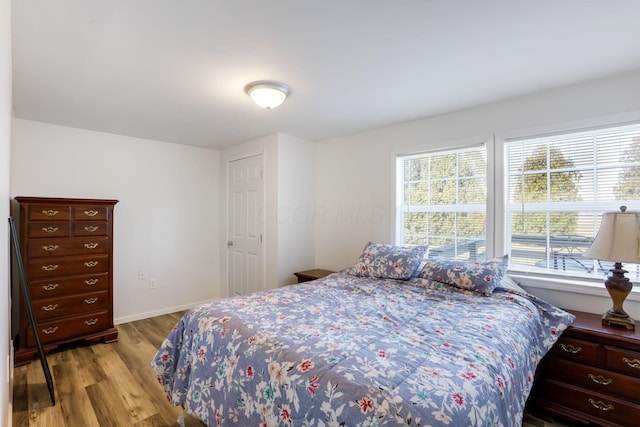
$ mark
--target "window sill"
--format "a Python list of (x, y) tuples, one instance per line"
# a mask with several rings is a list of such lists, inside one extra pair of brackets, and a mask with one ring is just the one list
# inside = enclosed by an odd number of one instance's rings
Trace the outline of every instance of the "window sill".
[[(518, 282), (525, 288), (540, 289), (585, 295), (590, 295), (610, 298), (609, 294), (604, 286), (603, 280), (597, 279), (578, 278), (570, 276), (565, 277), (546, 275), (520, 271), (509, 271), (508, 275)], [(638, 283), (634, 283), (634, 287), (626, 299), (628, 301), (640, 302), (640, 287)]]

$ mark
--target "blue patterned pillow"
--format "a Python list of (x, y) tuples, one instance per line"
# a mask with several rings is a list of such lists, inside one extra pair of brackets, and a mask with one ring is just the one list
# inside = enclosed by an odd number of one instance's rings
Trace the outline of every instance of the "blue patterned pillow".
[(486, 261), (479, 261), (433, 260), (428, 260), (425, 266), (417, 276), (421, 278), (436, 281), (479, 293), (485, 295), (491, 295), (493, 291), (503, 277), (508, 264), (508, 254), (502, 257)]
[(375, 278), (407, 280), (413, 276), (422, 261), (427, 248), (426, 246), (401, 247), (397, 246), (369, 242), (365, 247), (357, 263), (346, 271), (352, 275)]

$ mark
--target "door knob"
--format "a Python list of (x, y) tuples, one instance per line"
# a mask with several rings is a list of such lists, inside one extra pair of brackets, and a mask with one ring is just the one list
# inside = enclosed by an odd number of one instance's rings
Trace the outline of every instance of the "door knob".
[(227, 240), (227, 247), (229, 247), (233, 246), (233, 242), (229, 240), (228, 242)]

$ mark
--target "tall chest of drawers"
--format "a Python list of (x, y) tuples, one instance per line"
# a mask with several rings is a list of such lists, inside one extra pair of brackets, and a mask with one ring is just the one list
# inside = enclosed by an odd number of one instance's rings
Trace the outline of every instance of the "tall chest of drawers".
[[(20, 207), (20, 239), (21, 253), (35, 316), (45, 352), (63, 343), (80, 340), (112, 342), (117, 340), (118, 333), (113, 324), (113, 213), (116, 200), (24, 197), (16, 197)], [(20, 295), (18, 341), (15, 357), (15, 365), (29, 363), (37, 352), (36, 345), (22, 295)]]
[(635, 331), (601, 325), (601, 315), (573, 312), (577, 316), (574, 324), (566, 330), (542, 361), (539, 377), (536, 381), (536, 407), (543, 412), (559, 414), (581, 421), (589, 422), (601, 426), (623, 426), (640, 425), (640, 324)]

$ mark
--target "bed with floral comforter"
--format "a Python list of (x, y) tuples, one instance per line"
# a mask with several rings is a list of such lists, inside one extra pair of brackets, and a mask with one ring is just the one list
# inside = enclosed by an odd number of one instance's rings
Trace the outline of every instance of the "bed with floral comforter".
[[(489, 293), (446, 284), (449, 279), (456, 280), (461, 268), (453, 266), (448, 279), (431, 264), (431, 273), (398, 278), (374, 278), (375, 274), (357, 274), (372, 268), (364, 255), (351, 272), (340, 272), (315, 281), (226, 299), (199, 306), (187, 312), (169, 334), (150, 364), (172, 405), (183, 405), (186, 411), (211, 426), (520, 426), (526, 400), (531, 388), (537, 364), (572, 320), (573, 316), (497, 278)], [(398, 262), (391, 261), (391, 267), (398, 271)], [(489, 274), (483, 280), (492, 281)]]

